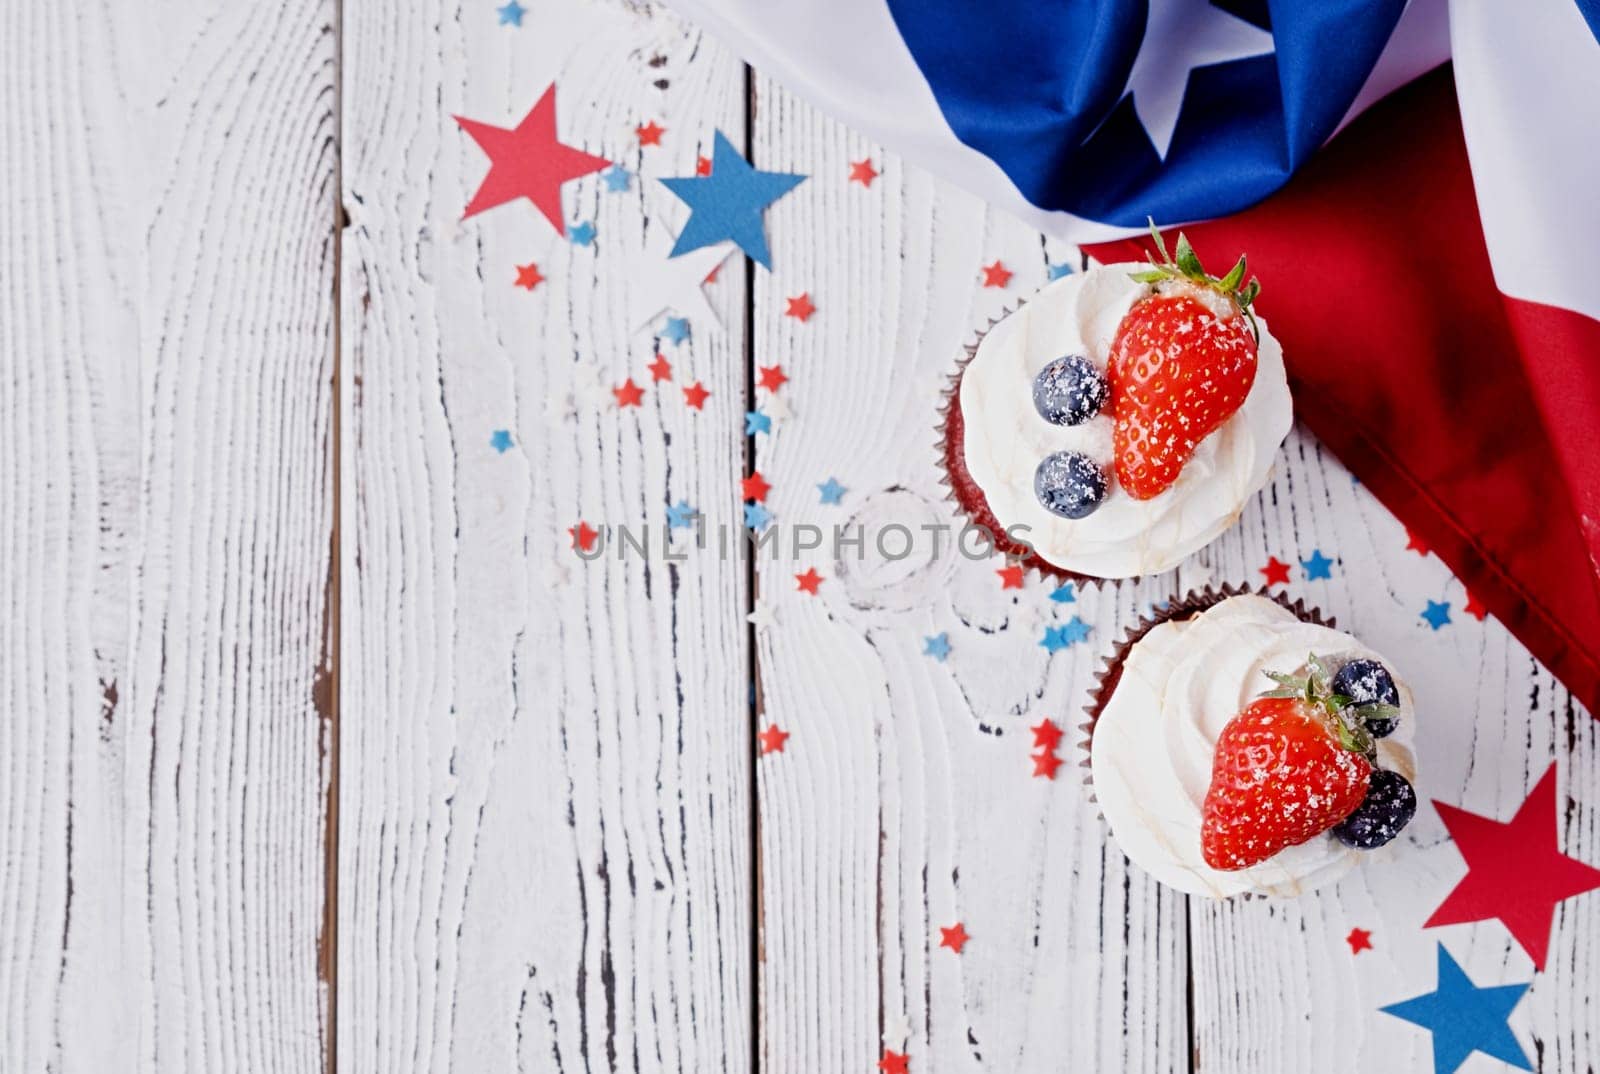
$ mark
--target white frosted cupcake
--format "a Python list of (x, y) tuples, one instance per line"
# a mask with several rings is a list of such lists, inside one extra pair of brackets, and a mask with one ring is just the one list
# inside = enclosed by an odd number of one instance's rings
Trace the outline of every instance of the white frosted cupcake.
[(1054, 575), (1115, 579), (1167, 571), (1227, 530), (1262, 485), (1293, 420), (1281, 346), (1251, 308), (1258, 286), (1243, 283), (1244, 260), (1224, 279), (1207, 276), (1181, 237), (1176, 260), (1157, 265), (1128, 263), (1099, 267), (1055, 281), (981, 335), (958, 374), (944, 410), (941, 454), (952, 495), (974, 522), (996, 536), (1000, 549)]
[(1334, 881), (1399, 833), (1416, 811), (1413, 695), (1389, 662), (1302, 605), (1230, 589), (1191, 594), (1139, 626), (1108, 658), (1086, 727), (1092, 791), (1118, 845), (1133, 862), (1162, 882), (1191, 894), (1222, 898), (1243, 893), (1295, 895)]

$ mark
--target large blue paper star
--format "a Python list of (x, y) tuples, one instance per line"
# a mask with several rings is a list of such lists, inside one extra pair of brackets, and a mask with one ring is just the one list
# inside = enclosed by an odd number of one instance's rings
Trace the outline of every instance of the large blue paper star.
[(1330, 569), (1333, 561), (1322, 554), (1320, 549), (1314, 549), (1311, 558), (1300, 561), (1308, 580), (1327, 579), (1331, 577)]
[(1426, 609), (1421, 613), (1421, 617), (1436, 631), (1451, 622), (1449, 602), (1436, 602), (1429, 599)]
[(806, 178), (804, 175), (761, 171), (751, 167), (719, 130), (714, 139), (711, 175), (702, 177), (667, 178), (659, 181), (691, 208), (691, 216), (676, 239), (671, 257), (731, 239), (752, 260), (770, 269), (771, 260), (764, 229), (763, 210)]
[(1440, 943), (1438, 947), (1438, 981), (1436, 991), (1379, 1009), (1432, 1032), (1435, 1074), (1454, 1074), (1475, 1050), (1524, 1070), (1533, 1070), (1525, 1052), (1510, 1029), (1506, 1020), (1532, 983), (1485, 987), (1476, 986)]

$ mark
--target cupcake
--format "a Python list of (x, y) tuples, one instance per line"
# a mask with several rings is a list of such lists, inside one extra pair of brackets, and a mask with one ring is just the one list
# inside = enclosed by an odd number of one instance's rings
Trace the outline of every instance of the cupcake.
[(1170, 603), (1159, 618), (1142, 622), (1108, 658), (1086, 723), (1091, 790), (1123, 853), (1157, 880), (1188, 893), (1219, 898), (1245, 893), (1291, 896), (1331, 883), (1397, 835), (1415, 814), (1414, 701), (1392, 663), (1301, 604), (1230, 589), (1208, 590)]
[(1208, 276), (1181, 235), (1175, 258), (1151, 264), (1117, 263), (1059, 279), (981, 334), (957, 373), (943, 413), (941, 454), (952, 496), (975, 524), (991, 534), (1000, 550), (1058, 576), (1115, 579), (1167, 571), (1225, 531), (1262, 486), (1293, 419), (1281, 347), (1251, 307), (1260, 285), (1244, 282), (1244, 259), (1224, 278)]

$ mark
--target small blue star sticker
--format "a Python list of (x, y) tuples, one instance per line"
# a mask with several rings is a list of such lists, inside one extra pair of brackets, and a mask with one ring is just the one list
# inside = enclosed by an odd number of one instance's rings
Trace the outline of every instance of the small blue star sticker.
[(609, 192), (626, 192), (630, 187), (631, 173), (619, 164), (615, 164), (601, 175)]
[(1075, 616), (1065, 624), (1046, 627), (1045, 635), (1040, 644), (1052, 653), (1087, 639), (1091, 628), (1079, 616)]
[(490, 445), (498, 452), (503, 454), (513, 446), (513, 439), (508, 430), (498, 429), (491, 434)]
[(771, 434), (771, 418), (758, 409), (745, 413), (745, 435), (752, 436), (758, 433)]
[(730, 239), (753, 260), (770, 270), (771, 259), (765, 233), (763, 215), (765, 208), (807, 178), (803, 175), (762, 171), (752, 168), (720, 131), (715, 133), (711, 175), (659, 180), (690, 207), (691, 215), (678, 235), (671, 257)]
[(937, 635), (924, 638), (924, 654), (932, 657), (939, 662), (944, 663), (949, 654), (951, 649), (947, 631)]
[(834, 477), (830, 477), (826, 482), (817, 485), (820, 492), (820, 502), (825, 505), (839, 505), (842, 497), (847, 490), (844, 486), (840, 485)]
[(759, 503), (746, 503), (744, 507), (744, 523), (746, 527), (756, 531), (764, 529), (772, 521), (772, 515), (766, 508)]
[(1076, 601), (1074, 589), (1071, 583), (1066, 583), (1059, 586), (1050, 594), (1050, 598), (1053, 602), (1060, 603), (1070, 603)]
[(1449, 602), (1436, 602), (1429, 599), (1426, 609), (1420, 615), (1435, 632), (1452, 621), (1449, 614), (1451, 606)]
[(1455, 1074), (1475, 1050), (1524, 1071), (1534, 1069), (1509, 1026), (1507, 1019), (1528, 989), (1531, 983), (1477, 987), (1440, 943), (1438, 950), (1436, 991), (1381, 1008), (1379, 1010), (1431, 1031), (1435, 1074)]
[(678, 504), (667, 507), (667, 517), (669, 528), (693, 528), (698, 511), (685, 500), (680, 500)]
[(584, 246), (591, 246), (596, 236), (596, 228), (592, 222), (586, 221), (575, 225), (570, 229), (569, 234), (570, 241), (575, 245)]
[(1071, 265), (1066, 263), (1059, 264), (1047, 264), (1047, 274), (1048, 280), (1053, 281), (1063, 277), (1069, 275), (1074, 271)]
[(508, 25), (518, 27), (522, 26), (522, 19), (526, 9), (516, 0), (509, 0), (504, 5), (496, 9), (498, 16), (499, 25)]
[(690, 334), (689, 322), (685, 319), (680, 317), (668, 317), (661, 333), (662, 338), (677, 346), (689, 338)]
[(1319, 549), (1314, 549), (1311, 558), (1301, 561), (1307, 580), (1328, 579), (1332, 576), (1330, 570), (1333, 561), (1324, 556)]

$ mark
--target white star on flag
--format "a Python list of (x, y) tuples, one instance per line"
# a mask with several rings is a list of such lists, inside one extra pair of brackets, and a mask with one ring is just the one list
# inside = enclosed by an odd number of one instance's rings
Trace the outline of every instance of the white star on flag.
[(1193, 69), (1274, 52), (1272, 34), (1207, 2), (1197, 4), (1190, 0), (1150, 0), (1145, 31), (1122, 97), (1132, 94), (1134, 110), (1163, 162), (1167, 156)]
[(636, 333), (648, 326), (663, 312), (668, 311), (688, 319), (692, 324), (718, 326), (721, 322), (702, 289), (706, 277), (726, 260), (734, 246), (729, 242), (694, 250), (675, 258), (667, 256), (674, 240), (661, 229), (655, 229), (656, 236), (629, 277), (629, 293), (632, 331)]

